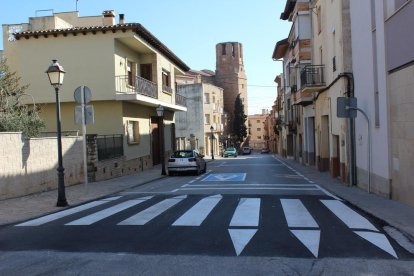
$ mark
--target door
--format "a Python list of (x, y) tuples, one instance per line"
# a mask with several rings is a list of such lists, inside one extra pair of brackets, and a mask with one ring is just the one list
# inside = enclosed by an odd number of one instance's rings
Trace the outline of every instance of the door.
[(140, 65), (141, 77), (150, 81), (152, 81), (152, 64), (142, 64)]
[(151, 117), (152, 141), (152, 155), (153, 165), (161, 164), (160, 163), (160, 152), (161, 154), (160, 147), (161, 149), (160, 141), (159, 120), (159, 118), (157, 117)]

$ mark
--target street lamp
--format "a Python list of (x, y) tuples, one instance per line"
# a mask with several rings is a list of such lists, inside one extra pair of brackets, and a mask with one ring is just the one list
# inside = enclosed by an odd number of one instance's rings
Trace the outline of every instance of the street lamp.
[(59, 89), (63, 82), (65, 72), (62, 66), (57, 63), (57, 60), (53, 60), (53, 63), (49, 67), (46, 72), (49, 78), (50, 84), (55, 88), (56, 100), (56, 107), (57, 129), (58, 155), (58, 166), (57, 170), (58, 178), (58, 198), (56, 206), (60, 207), (64, 207), (68, 205), (65, 194), (64, 173), (63, 163), (62, 158), (62, 153), (61, 130), (61, 115), (60, 108)]
[(213, 126), (210, 127), (211, 135), (211, 154), (212, 160), (214, 160), (214, 156), (213, 145), (214, 147), (213, 142), (214, 136), (213, 132), (214, 130)]
[(161, 151), (160, 155), (162, 167), (162, 171), (161, 173), (162, 175), (166, 175), (165, 167), (164, 146), (165, 148), (164, 135), (164, 124), (163, 120), (164, 112), (164, 107), (161, 105), (159, 105), (156, 109), (156, 111), (159, 118), (160, 116), (160, 126), (161, 144)]

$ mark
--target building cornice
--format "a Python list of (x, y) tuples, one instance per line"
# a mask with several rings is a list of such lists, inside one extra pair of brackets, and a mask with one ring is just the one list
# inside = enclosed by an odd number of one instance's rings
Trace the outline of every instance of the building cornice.
[(62, 35), (65, 37), (69, 35), (78, 36), (76, 35), (81, 34), (86, 35), (91, 33), (94, 34), (100, 32), (104, 34), (109, 33), (115, 33), (119, 31), (124, 32), (131, 30), (147, 42), (174, 63), (178, 67), (185, 72), (191, 69), (167, 47), (144, 27), (138, 23), (130, 23), (126, 24), (122, 24), (103, 26), (96, 26), (80, 27), (61, 29), (57, 29), (34, 31), (26, 31), (13, 34), (17, 41), (21, 38), (29, 39), (33, 37), (37, 38), (40, 36), (47, 38), (50, 36), (56, 37)]

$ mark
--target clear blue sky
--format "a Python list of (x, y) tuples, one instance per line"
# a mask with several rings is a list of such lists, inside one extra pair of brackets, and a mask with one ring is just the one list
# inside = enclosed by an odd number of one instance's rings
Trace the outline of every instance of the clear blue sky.
[[(271, 56), (276, 42), (287, 37), (290, 27), (290, 23), (279, 19), (280, 15), (284, 8), (286, 0), (153, 0), (149, 1), (129, 0), (78, 0), (77, 5), (80, 16), (100, 15), (103, 10), (115, 10), (118, 19), (118, 14), (123, 13), (127, 23), (140, 23), (167, 46), (191, 68), (197, 70), (206, 69), (215, 70), (215, 45), (220, 42), (235, 41), (243, 44), (245, 69), (247, 74), (248, 86), (249, 114), (260, 113), (262, 108), (270, 108), (277, 95), (274, 80), (277, 74), (281, 73), (281, 64), (272, 60)], [(1, 0), (0, 19), (1, 24), (27, 23), (29, 17), (36, 16), (36, 11), (52, 9), (56, 12), (64, 12), (76, 10), (76, 0), (35, 0), (9, 1)], [(38, 16), (52, 14), (48, 12), (37, 12)]]

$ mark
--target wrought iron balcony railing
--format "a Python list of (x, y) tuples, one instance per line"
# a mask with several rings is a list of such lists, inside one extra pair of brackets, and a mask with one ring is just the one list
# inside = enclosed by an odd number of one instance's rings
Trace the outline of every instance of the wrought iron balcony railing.
[(154, 83), (148, 80), (138, 76), (131, 78), (130, 77), (125, 75), (126, 76), (117, 76), (115, 77), (116, 81), (116, 91), (122, 93), (135, 93), (154, 98), (158, 98), (158, 92), (157, 85)]
[(301, 71), (301, 87), (321, 86), (325, 86), (324, 73), (324, 65), (309, 65), (304, 67)]
[(184, 97), (184, 96), (177, 93), (175, 95), (175, 103), (178, 105), (186, 107), (186, 97)]

